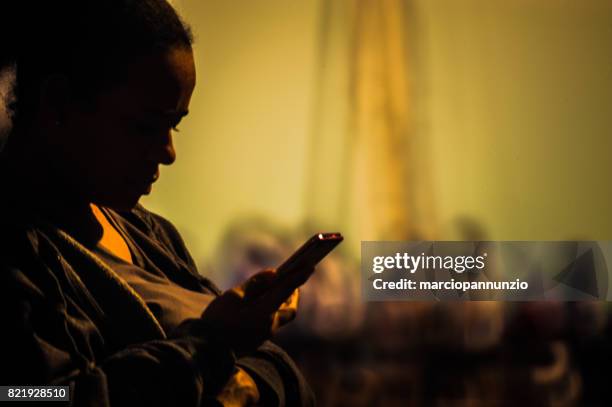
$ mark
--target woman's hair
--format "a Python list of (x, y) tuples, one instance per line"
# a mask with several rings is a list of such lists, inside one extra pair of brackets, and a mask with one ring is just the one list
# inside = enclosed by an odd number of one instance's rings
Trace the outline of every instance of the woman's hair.
[[(34, 1), (8, 0), (13, 5), (1, 5), (0, 10), (12, 8), (2, 20), (10, 25), (10, 37), (0, 40), (10, 45), (0, 59), (16, 65), (16, 81), (15, 102), (11, 108), (13, 112), (14, 130), (30, 119), (32, 114), (37, 111), (41, 88), (48, 77), (58, 75), (66, 79), (73, 94), (86, 102), (102, 90), (120, 82), (122, 76), (131, 62), (137, 57), (178, 47), (190, 48), (193, 40), (190, 29), (184, 24), (172, 6), (165, 0), (46, 0)], [(8, 31), (5, 24), (4, 33)]]

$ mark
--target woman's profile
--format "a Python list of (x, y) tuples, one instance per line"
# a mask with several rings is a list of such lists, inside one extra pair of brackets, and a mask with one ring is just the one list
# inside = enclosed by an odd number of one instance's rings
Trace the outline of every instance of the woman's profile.
[(1, 6), (10, 18), (10, 36), (1, 40), (9, 45), (2, 49), (1, 64), (15, 64), (16, 82), (12, 132), (0, 155), (0, 319), (3, 331), (0, 352), (0, 385), (69, 385), (72, 404), (105, 406), (140, 405), (313, 405), (313, 395), (296, 366), (283, 350), (267, 341), (273, 331), (294, 317), (297, 304), (296, 284), (277, 285), (273, 271), (261, 272), (234, 289), (221, 294), (211, 281), (200, 275), (176, 228), (168, 221), (137, 204), (142, 195), (150, 193), (162, 165), (170, 165), (177, 159), (172, 139), (179, 123), (187, 114), (196, 79), (190, 30), (165, 0), (61, 0), (50, 2)]

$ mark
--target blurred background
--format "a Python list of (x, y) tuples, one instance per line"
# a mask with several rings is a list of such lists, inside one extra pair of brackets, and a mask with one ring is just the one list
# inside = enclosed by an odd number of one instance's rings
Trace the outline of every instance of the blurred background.
[(612, 190), (605, 185), (612, 166), (608, 153), (612, 150), (612, 2), (608, 0), (565, 1), (561, 0), (447, 0), (231, 1), (173, 0), (194, 31), (198, 81), (189, 116), (180, 126), (176, 139), (179, 161), (165, 171), (146, 205), (172, 218), (186, 237), (193, 255), (201, 261), (211, 260), (230, 224), (243, 217), (261, 216), (292, 230), (309, 221), (347, 234), (345, 249), (357, 258), (360, 240), (397, 239), (421, 235), (439, 239), (462, 238), (466, 228), (498, 240), (608, 239), (612, 230)]
[(341, 231), (347, 239), (303, 289), (299, 319), (277, 339), (298, 362), (324, 406), (490, 405), (608, 405), (605, 379), (600, 370), (612, 364), (607, 304), (603, 303), (506, 304), (491, 302), (460, 304), (402, 303), (364, 303), (360, 298), (359, 261), (361, 240), (567, 240), (612, 238), (612, 190), (608, 185), (612, 167), (612, 1), (606, 0), (337, 0), (238, 0), (230, 1), (174, 0), (174, 4), (194, 29), (198, 82), (189, 114), (176, 137), (178, 161), (166, 170), (145, 205), (171, 219), (179, 228), (202, 271), (226, 288), (265, 266), (276, 266), (309, 235), (318, 230)]
[(165, 169), (144, 205), (174, 221), (202, 271), (225, 289), (263, 267), (276, 266), (315, 230), (341, 231), (347, 239), (303, 289), (299, 318), (276, 339), (295, 357), (324, 406), (489, 405), (608, 405), (605, 373), (611, 364), (609, 311), (606, 303), (569, 303), (509, 304), (490, 302), (455, 304), (407, 303), (364, 303), (360, 296), (359, 253), (362, 240), (612, 240), (612, 190), (608, 184), (612, 169), (612, 9), (611, 0), (234, 0), (230, 1), (176, 0), (172, 2), (194, 30), (198, 81), (189, 112), (175, 139), (178, 161)]

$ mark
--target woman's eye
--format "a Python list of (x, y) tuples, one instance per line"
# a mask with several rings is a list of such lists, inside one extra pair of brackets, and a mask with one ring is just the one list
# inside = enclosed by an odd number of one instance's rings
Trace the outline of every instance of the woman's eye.
[(180, 132), (179, 123), (176, 121), (170, 123), (166, 122), (156, 121), (152, 122), (148, 121), (134, 121), (132, 124), (133, 131), (144, 137), (152, 137), (156, 135), (167, 135), (170, 131), (175, 132)]
[(135, 130), (139, 133), (144, 135), (149, 134), (150, 134), (156, 131), (156, 127), (149, 124), (143, 123), (137, 123), (134, 127)]
[(170, 130), (177, 132), (180, 130), (176, 127), (169, 128), (165, 126), (156, 125), (148, 124), (142, 124), (142, 123), (135, 126), (135, 130), (141, 135), (144, 136), (149, 137), (153, 136), (157, 134), (166, 134)]

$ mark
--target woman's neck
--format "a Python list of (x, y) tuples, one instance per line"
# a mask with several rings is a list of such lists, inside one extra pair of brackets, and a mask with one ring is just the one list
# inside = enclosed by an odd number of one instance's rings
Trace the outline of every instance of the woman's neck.
[(32, 216), (39, 217), (61, 228), (71, 234), (78, 240), (87, 245), (96, 244), (102, 236), (102, 227), (93, 212), (89, 201), (78, 187), (67, 183), (57, 169), (57, 163), (53, 163), (50, 157), (35, 147), (26, 150), (14, 147), (8, 151), (3, 153), (0, 160), (0, 175), (4, 190), (8, 192), (6, 196), (12, 203), (13, 209), (26, 216)]

